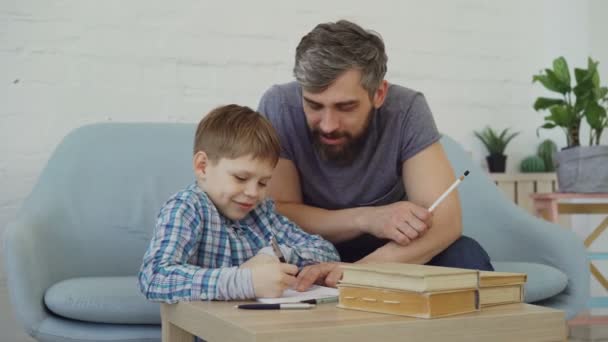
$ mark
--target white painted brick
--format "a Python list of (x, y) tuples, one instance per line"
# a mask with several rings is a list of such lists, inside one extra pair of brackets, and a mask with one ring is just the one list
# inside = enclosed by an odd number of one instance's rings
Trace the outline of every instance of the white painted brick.
[[(602, 15), (608, 5), (600, 0), (510, 1), (497, 2), (477, 0), (337, 1), (313, 0), (304, 2), (268, 1), (215, 2), (194, 0), (166, 1), (21, 0), (0, 2), (0, 209), (0, 232), (26, 196), (53, 149), (67, 132), (83, 124), (102, 121), (165, 121), (196, 122), (218, 104), (241, 103), (255, 108), (262, 93), (273, 84), (291, 80), (294, 50), (301, 37), (318, 23), (343, 18), (354, 20), (381, 33), (385, 40), (389, 57), (389, 80), (425, 92), (440, 129), (465, 145), (479, 162), (485, 152), (471, 132), (488, 124), (498, 127), (512, 127), (523, 132), (509, 147), (509, 167), (515, 170), (519, 159), (541, 140), (534, 134), (544, 115), (531, 109), (535, 97), (546, 94), (538, 84), (531, 85), (531, 76), (561, 54), (574, 64), (582, 66), (589, 51), (602, 61), (603, 80), (608, 79), (608, 51), (603, 34), (608, 26)], [(559, 131), (543, 131), (541, 137), (564, 141)]]

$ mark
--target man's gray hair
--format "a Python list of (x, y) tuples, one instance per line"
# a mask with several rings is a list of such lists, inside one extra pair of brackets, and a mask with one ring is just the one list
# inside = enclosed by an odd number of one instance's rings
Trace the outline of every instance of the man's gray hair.
[(293, 70), (295, 78), (305, 90), (315, 93), (321, 92), (328, 88), (340, 75), (351, 69), (361, 70), (362, 76), (361, 85), (367, 90), (371, 98), (380, 85), (386, 73), (387, 67), (387, 57), (382, 39), (378, 33), (364, 29), (356, 24), (345, 20), (341, 20), (335, 23), (325, 23), (317, 25), (314, 29), (302, 38), (296, 49), (295, 65)]

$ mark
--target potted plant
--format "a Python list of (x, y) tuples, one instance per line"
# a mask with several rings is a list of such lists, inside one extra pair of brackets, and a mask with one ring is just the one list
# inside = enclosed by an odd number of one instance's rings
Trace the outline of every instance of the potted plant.
[(474, 133), (477, 138), (479, 138), (486, 148), (489, 154), (486, 158), (490, 172), (505, 172), (506, 166), (506, 156), (504, 153), (506, 147), (513, 138), (519, 134), (519, 132), (510, 133), (508, 128), (504, 129), (501, 133), (494, 131), (491, 127), (487, 127), (480, 132), (475, 131)]
[[(562, 56), (553, 61), (553, 68), (544, 70), (533, 76), (533, 82), (540, 82), (546, 89), (559, 94), (559, 98), (538, 97), (534, 104), (534, 109), (538, 111), (545, 110), (549, 111), (549, 115), (544, 117), (545, 123), (539, 128), (548, 129), (559, 127), (563, 129), (567, 139), (567, 146), (557, 153), (555, 157), (559, 188), (561, 192), (608, 192), (608, 146), (599, 145), (602, 132), (608, 125), (608, 120), (605, 106), (608, 102), (608, 88), (600, 86), (600, 79), (597, 67), (599, 63), (592, 59), (588, 59), (587, 69), (574, 68), (575, 83), (573, 87), (567, 61)], [(580, 129), (584, 121), (589, 125), (589, 133), (588, 146), (581, 146)]]
[(557, 152), (557, 146), (551, 139), (547, 139), (542, 142), (538, 146), (536, 155), (532, 155), (527, 157), (522, 160), (520, 166), (520, 170), (522, 173), (543, 172), (555, 172), (554, 161), (554, 156)]

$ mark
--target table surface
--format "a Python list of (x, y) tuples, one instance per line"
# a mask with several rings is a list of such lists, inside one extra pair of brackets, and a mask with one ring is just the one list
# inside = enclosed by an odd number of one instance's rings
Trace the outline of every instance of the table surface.
[(162, 311), (165, 325), (172, 324), (194, 335), (204, 338), (208, 341), (333, 341), (354, 341), (376, 339), (380, 341), (403, 341), (406, 335), (408, 341), (443, 341), (449, 338), (451, 342), (490, 339), (494, 341), (522, 341), (526, 340), (565, 341), (566, 337), (565, 315), (562, 311), (549, 308), (520, 303), (483, 308), (480, 312), (433, 319), (422, 319), (335, 308), (335, 304), (323, 304), (309, 310), (240, 310), (233, 307), (239, 302), (182, 302), (174, 305), (163, 304)]

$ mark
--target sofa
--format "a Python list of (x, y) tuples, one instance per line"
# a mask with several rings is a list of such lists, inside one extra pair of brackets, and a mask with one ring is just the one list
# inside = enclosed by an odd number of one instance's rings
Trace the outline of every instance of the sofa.
[[(157, 211), (168, 197), (194, 180), (191, 168), (191, 151), (195, 125), (171, 123), (101, 123), (81, 127), (68, 134), (55, 150), (30, 194), (24, 202), (15, 220), (6, 227), (3, 247), (10, 298), (17, 318), (29, 335), (39, 341), (65, 342), (84, 341), (161, 341), (159, 304), (149, 302), (139, 293), (136, 276), (154, 227)], [(458, 144), (445, 135), (441, 141), (457, 174), (467, 169), (472, 172), (459, 188), (463, 211), (464, 233), (478, 240), (488, 250), (497, 271), (527, 272), (526, 301), (564, 310), (569, 319), (585, 307), (589, 292), (589, 275), (585, 249), (582, 243), (572, 232), (529, 215), (507, 199), (481, 169), (474, 164)]]

